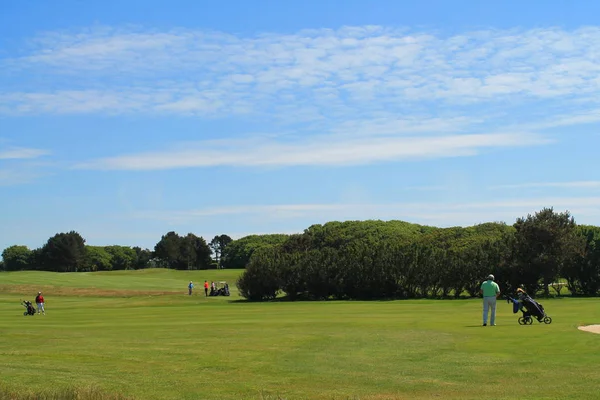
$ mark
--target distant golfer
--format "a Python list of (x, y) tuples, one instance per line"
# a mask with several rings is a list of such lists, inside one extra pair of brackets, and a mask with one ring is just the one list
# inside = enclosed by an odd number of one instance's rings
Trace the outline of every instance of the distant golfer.
[(487, 280), (482, 283), (480, 287), (480, 292), (483, 296), (483, 326), (487, 326), (488, 310), (491, 310), (490, 325), (495, 326), (496, 306), (496, 302), (497, 298), (500, 294), (500, 289), (497, 283), (494, 282), (494, 275), (490, 274), (487, 278)]
[(45, 315), (44, 300), (44, 296), (43, 298), (42, 292), (38, 292), (37, 297), (36, 295), (35, 301), (37, 305), (37, 313), (40, 314), (40, 312), (44, 315)]
[(209, 296), (208, 295), (208, 290), (209, 286), (208, 281), (205, 280), (204, 285), (205, 297)]
[(192, 281), (190, 281), (188, 285), (189, 295), (192, 295), (192, 293), (194, 286)]

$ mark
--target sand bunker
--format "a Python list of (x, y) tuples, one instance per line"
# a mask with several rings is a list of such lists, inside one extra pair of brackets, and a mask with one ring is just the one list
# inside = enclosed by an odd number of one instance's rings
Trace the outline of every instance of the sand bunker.
[(577, 328), (583, 331), (591, 332), (593, 333), (600, 334), (600, 325), (589, 325), (585, 326), (580, 326)]

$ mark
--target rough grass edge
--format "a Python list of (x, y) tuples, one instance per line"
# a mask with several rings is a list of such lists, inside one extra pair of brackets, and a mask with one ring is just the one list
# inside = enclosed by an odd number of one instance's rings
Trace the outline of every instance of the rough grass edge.
[[(128, 397), (118, 394), (108, 393), (95, 386), (79, 387), (72, 387), (52, 389), (41, 391), (25, 391), (21, 389), (18, 391), (12, 390), (0, 383), (0, 400), (135, 400), (135, 397)], [(257, 398), (259, 400), (287, 400), (279, 394), (267, 394), (263, 389)], [(359, 400), (358, 397), (347, 398), (343, 400)]]
[(25, 389), (13, 390), (0, 383), (0, 400), (134, 400), (134, 398), (125, 396), (119, 394), (109, 393), (95, 386), (77, 387), (64, 387), (52, 389), (46, 389), (42, 391), (28, 391)]

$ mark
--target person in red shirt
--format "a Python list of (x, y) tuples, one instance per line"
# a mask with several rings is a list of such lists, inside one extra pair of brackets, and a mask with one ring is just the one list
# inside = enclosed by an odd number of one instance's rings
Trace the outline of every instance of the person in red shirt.
[(44, 296), (43, 298), (42, 292), (38, 292), (38, 294), (35, 299), (35, 301), (37, 305), (37, 313), (40, 314), (40, 310), (44, 316), (45, 315), (44, 300)]
[(205, 280), (204, 284), (205, 296), (206, 298), (208, 295), (208, 291), (209, 285), (207, 281)]

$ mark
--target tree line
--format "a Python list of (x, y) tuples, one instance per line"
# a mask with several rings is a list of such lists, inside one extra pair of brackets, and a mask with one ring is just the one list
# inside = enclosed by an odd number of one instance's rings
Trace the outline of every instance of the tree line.
[(102, 271), (158, 267), (185, 270), (219, 268), (246, 269), (236, 283), (242, 296), (251, 300), (267, 300), (282, 296), (292, 299), (328, 299), (439, 298), (476, 296), (482, 279), (492, 272), (505, 292), (522, 285), (528, 292), (548, 295), (552, 286), (560, 293), (564, 286), (552, 284), (563, 282), (572, 295), (597, 296), (600, 292), (600, 227), (576, 224), (569, 212), (557, 213), (551, 208), (546, 208), (532, 215), (517, 219), (513, 225), (491, 222), (468, 227), (439, 228), (400, 221), (349, 221), (312, 225), (300, 234), (251, 235), (235, 240), (225, 234), (216, 236), (209, 242), (191, 233), (182, 236), (172, 231), (162, 236), (152, 250), (125, 246), (89, 246), (80, 234), (74, 231), (53, 235), (42, 247), (32, 250), (19, 244), (3, 250), (0, 271), (39, 270), (62, 272)]
[(398, 221), (359, 221), (333, 222), (309, 227), (302, 234), (290, 235), (281, 243), (257, 248), (252, 254), (245, 270), (236, 283), (242, 297), (257, 301), (273, 299), (281, 295), (291, 299), (363, 299), (454, 298), (477, 295), (482, 280), (492, 272), (505, 293), (523, 286), (528, 293), (548, 296), (553, 286), (559, 294), (564, 287), (558, 283), (564, 282), (572, 295), (597, 296), (600, 289), (600, 227), (577, 225), (569, 212), (557, 213), (551, 208), (546, 208), (532, 215), (517, 219), (513, 226), (502, 223), (485, 223), (470, 227), (437, 228)]
[[(41, 248), (31, 249), (23, 245), (13, 245), (3, 250), (0, 265), (0, 271), (38, 270), (60, 272), (85, 272), (119, 270), (142, 269), (152, 267), (157, 267), (184, 270), (192, 270), (230, 267), (226, 254), (226, 248), (233, 242), (232, 238), (224, 234), (215, 236), (208, 244), (204, 238), (189, 233), (183, 237), (172, 231), (162, 236), (159, 242), (155, 246), (153, 250), (118, 245), (102, 246), (91, 246), (86, 244), (86, 240), (76, 230), (53, 235)], [(234, 262), (239, 262), (239, 254)]]

